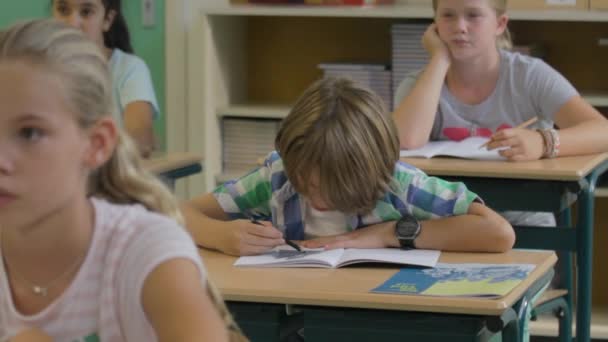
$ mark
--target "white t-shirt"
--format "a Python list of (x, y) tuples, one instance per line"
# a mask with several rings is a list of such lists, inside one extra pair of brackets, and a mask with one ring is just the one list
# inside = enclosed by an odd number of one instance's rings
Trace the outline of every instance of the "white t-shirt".
[(188, 233), (174, 221), (164, 216), (150, 212), (140, 205), (115, 205), (104, 200), (91, 198), (95, 211), (95, 222), (92, 242), (86, 257), (72, 283), (58, 299), (38, 314), (27, 317), (18, 313), (13, 303), (3, 264), (0, 262), (0, 341), (4, 342), (24, 329), (34, 327), (41, 329), (58, 342), (93, 341), (116, 342), (129, 341), (157, 341), (156, 335), (145, 315), (141, 301), (141, 294), (144, 282), (148, 275), (160, 264), (171, 259), (180, 258), (188, 259), (195, 263), (201, 274), (201, 282), (205, 282), (206, 274), (197, 250)]
[(304, 220), (305, 224), (305, 239), (342, 234), (348, 232), (347, 218), (345, 214), (339, 211), (331, 210), (321, 211), (314, 208), (305, 200), (305, 216)]
[(110, 70), (112, 84), (113, 100), (113, 116), (118, 123), (122, 126), (123, 118), (122, 113), (127, 105), (132, 102), (139, 101), (144, 101), (150, 103), (153, 108), (154, 118), (158, 118), (159, 114), (159, 110), (152, 81), (149, 70), (145, 62), (139, 57), (135, 55), (126, 53), (116, 47), (112, 52), (108, 65)]

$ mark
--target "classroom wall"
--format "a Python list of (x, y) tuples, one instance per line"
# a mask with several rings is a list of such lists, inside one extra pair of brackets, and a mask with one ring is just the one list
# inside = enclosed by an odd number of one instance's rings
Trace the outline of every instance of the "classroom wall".
[[(133, 0), (123, 0), (123, 9), (132, 36), (132, 40), (136, 54), (143, 58), (150, 68), (161, 112), (161, 118), (155, 122), (155, 129), (160, 147), (164, 149), (166, 145), (165, 140), (166, 115), (165, 104), (165, 19), (164, 15), (165, 9), (165, 0), (156, 0), (155, 27), (145, 29), (141, 23), (141, 1)], [(18, 20), (48, 16), (50, 12), (50, 0), (0, 1), (0, 27), (4, 27)]]

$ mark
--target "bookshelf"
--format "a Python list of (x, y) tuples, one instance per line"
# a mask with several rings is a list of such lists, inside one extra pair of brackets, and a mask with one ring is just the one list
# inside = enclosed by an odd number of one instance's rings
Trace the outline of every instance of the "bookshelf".
[[(217, 177), (221, 172), (221, 142), (218, 122), (225, 116), (237, 116), (253, 118), (283, 118), (289, 110), (289, 105), (307, 85), (322, 74), (316, 68), (316, 63), (339, 59), (351, 55), (361, 60), (376, 62), (390, 61), (390, 25), (403, 20), (430, 20), (432, 13), (428, 6), (416, 5), (403, 5), (366, 7), (232, 5), (216, 1), (210, 4), (194, 0), (189, 2), (195, 19), (192, 28), (198, 28), (198, 33), (189, 32), (186, 45), (202, 52), (202, 64), (200, 55), (186, 66), (189, 71), (193, 63), (200, 73), (190, 73), (190, 83), (196, 85), (188, 89), (191, 110), (189, 117), (196, 116), (193, 120), (200, 122), (201, 126), (196, 131), (199, 136), (203, 126), (203, 136), (191, 140), (205, 154), (207, 167), (204, 182), (198, 186), (201, 190), (214, 186)], [(548, 11), (511, 11), (512, 26), (516, 39), (532, 25), (554, 22), (551, 28), (567, 22), (592, 24), (605, 30), (608, 17), (604, 11), (574, 11), (552, 10)], [(608, 89), (595, 89), (586, 85), (580, 88), (576, 79), (572, 81), (593, 106), (608, 107)], [(351, 28), (352, 35), (365, 44), (344, 40)], [(340, 38), (344, 46), (327, 46), (333, 42)], [(302, 46), (307, 48), (300, 54), (292, 52)], [(368, 53), (359, 51), (370, 42)], [(364, 23), (365, 30), (355, 29)], [(556, 68), (561, 71), (559, 58)], [(519, 21), (523, 22), (520, 30), (517, 26)], [(194, 126), (188, 125), (189, 130), (195, 130)], [(594, 30), (583, 26), (582, 30)], [(535, 36), (544, 39), (543, 34)], [(573, 72), (575, 78), (580, 76)]]
[[(424, 0), (413, 0), (419, 4), (372, 7), (290, 6), (230, 5), (227, 0), (177, 0), (167, 2), (166, 24), (167, 28), (167, 92), (168, 113), (172, 117), (167, 126), (168, 149), (185, 150), (204, 155), (206, 164), (203, 176), (189, 179), (187, 189), (190, 197), (212, 189), (214, 185), (236, 175), (223, 173), (222, 166), (221, 120), (225, 117), (264, 118), (280, 119), (286, 116), (292, 103), (308, 84), (321, 76), (321, 71), (316, 67), (319, 62), (346, 60), (373, 62), (390, 62), (390, 28), (392, 24), (409, 20), (429, 22), (432, 15), (429, 5), (420, 5)], [(608, 108), (608, 83), (604, 80), (608, 72), (608, 47), (598, 47), (598, 39), (608, 37), (608, 12), (547, 10), (543, 11), (510, 11), (510, 26), (518, 43), (538, 42), (548, 49), (547, 61), (569, 79), (593, 106)], [(608, 308), (608, 295), (595, 290), (593, 302)], [(608, 279), (602, 275), (594, 280), (594, 289), (600, 289), (608, 287)], [(608, 198), (600, 197), (596, 205), (597, 209), (608, 208)], [(597, 246), (595, 260), (605, 259), (608, 254)], [(608, 215), (596, 218), (597, 226), (608, 222)], [(608, 197), (608, 190), (601, 189), (597, 195)], [(599, 326), (608, 327), (608, 321), (601, 320)], [(597, 229), (596, 236), (601, 241), (602, 232)], [(544, 324), (541, 330), (545, 332), (551, 329)]]
[(222, 107), (217, 110), (217, 116), (221, 118), (229, 116), (232, 116), (248, 118), (266, 118), (281, 119), (285, 118), (290, 110), (290, 105), (277, 105), (235, 104)]

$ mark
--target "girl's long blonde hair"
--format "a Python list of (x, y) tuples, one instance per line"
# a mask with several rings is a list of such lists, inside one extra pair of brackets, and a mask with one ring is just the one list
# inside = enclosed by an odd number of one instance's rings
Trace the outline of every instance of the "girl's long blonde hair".
[[(46, 19), (18, 23), (0, 34), (0, 61), (23, 61), (43, 66), (62, 77), (64, 81), (68, 103), (79, 116), (75, 118), (82, 129), (90, 128), (100, 119), (108, 116), (111, 111), (111, 86), (106, 59), (99, 48), (79, 31), (52, 19)], [(89, 175), (89, 195), (104, 198), (111, 202), (121, 204), (140, 203), (150, 210), (167, 215), (182, 223), (182, 218), (175, 198), (170, 192), (155, 176), (143, 169), (140, 158), (131, 139), (124, 132), (120, 131), (117, 146), (109, 161)]]
[[(68, 101), (73, 107), (73, 111), (79, 115), (76, 119), (82, 129), (87, 129), (111, 112), (111, 87), (106, 59), (99, 48), (78, 30), (51, 19), (43, 19), (19, 23), (0, 33), (0, 61), (22, 61), (44, 66), (50, 71), (60, 75), (65, 82)], [(134, 144), (129, 136), (121, 130), (116, 148), (110, 160), (89, 176), (89, 195), (104, 198), (113, 203), (124, 204), (140, 203), (148, 209), (172, 217), (183, 225), (183, 220), (178, 208), (177, 200), (158, 178), (144, 169)], [(242, 337), (239, 330), (223, 302), (221, 297), (213, 285), (208, 284), (207, 289), (229, 329), (233, 332), (232, 340), (237, 341)]]
[[(511, 34), (507, 26), (502, 34), (502, 35), (497, 38), (496, 44), (499, 49), (509, 50), (513, 48), (513, 43)], [(507, 8), (507, 0), (486, 0), (495, 11), (497, 17), (506, 14)], [(432, 0), (433, 10), (436, 12), (438, 5), (439, 0)]]

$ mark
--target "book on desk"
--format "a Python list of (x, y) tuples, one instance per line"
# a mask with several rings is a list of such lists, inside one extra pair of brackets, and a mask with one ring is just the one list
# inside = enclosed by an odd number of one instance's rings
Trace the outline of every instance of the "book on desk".
[(301, 251), (296, 251), (291, 247), (286, 246), (279, 246), (268, 252), (260, 255), (252, 256), (246, 256), (238, 258), (234, 264), (236, 267), (291, 267), (314, 268), (337, 268), (349, 265), (361, 263), (383, 263), (411, 265), (430, 267), (435, 266), (440, 255), (440, 251), (416, 249), (417, 250), (403, 250), (395, 248), (361, 249), (335, 249), (331, 250), (315, 249), (307, 249), (305, 248)]
[(407, 268), (399, 271), (381, 285), (371, 290), (371, 292), (378, 293), (403, 294), (435, 296), (495, 298), (501, 297), (507, 294), (526, 278), (530, 272), (534, 269), (534, 265), (528, 264), (459, 264), (439, 263), (433, 268), (422, 269), (418, 268)]
[(432, 141), (417, 149), (403, 150), (399, 153), (401, 157), (419, 157), (430, 158), (440, 156), (454, 157), (467, 159), (490, 160), (506, 160), (498, 153), (498, 149), (490, 150), (481, 146), (489, 140), (488, 138), (480, 137), (470, 137), (460, 141)]

